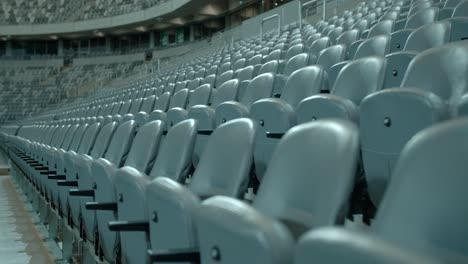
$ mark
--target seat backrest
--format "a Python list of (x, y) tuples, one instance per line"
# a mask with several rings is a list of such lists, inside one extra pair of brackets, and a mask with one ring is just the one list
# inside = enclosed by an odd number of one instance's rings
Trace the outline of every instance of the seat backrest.
[(174, 83), (171, 83), (167, 84), (165, 87), (164, 85), (163, 93), (169, 92), (169, 93), (173, 94), (175, 89), (175, 85)]
[[(465, 158), (468, 154), (468, 119), (459, 119), (439, 124), (422, 131), (415, 135), (406, 145), (398, 161), (388, 188), (371, 229), (381, 237), (396, 243), (400, 246), (441, 256), (448, 253), (465, 256), (468, 251), (468, 240), (466, 234), (466, 223), (468, 219), (468, 204), (459, 199), (465, 195), (468, 178), (465, 173), (468, 169), (468, 164)], [(462, 263), (456, 261), (450, 263)]]
[(322, 37), (313, 42), (309, 49), (309, 53), (317, 57), (319, 56), (319, 53), (328, 47), (329, 47), (330, 43), (330, 41), (328, 37)]
[(352, 29), (353, 24), (354, 26), (355, 20), (354, 18), (348, 18), (342, 25), (343, 29), (346, 30)]
[(337, 27), (335, 28), (331, 31), (327, 35), (332, 43), (336, 43), (337, 38), (343, 33), (343, 28), (341, 27)]
[(218, 73), (222, 74), (227, 71), (230, 70), (231, 70), (231, 63), (229, 62), (227, 62), (222, 65), (221, 66), (219, 69)]
[(353, 42), (359, 39), (359, 30), (355, 29), (351, 29), (353, 30), (349, 30), (341, 34), (336, 40), (336, 44), (342, 44), (347, 46), (345, 47), (350, 47)]
[(71, 126), (68, 130), (67, 134), (64, 140), (62, 145), (61, 146), (62, 149), (67, 150), (70, 148), (70, 145), (75, 137), (77, 131), (80, 126), (81, 125), (76, 124), (76, 125)]
[(128, 153), (130, 149), (132, 142), (137, 130), (137, 123), (133, 120), (129, 120), (119, 125), (116, 129), (109, 144), (109, 146), (103, 157), (104, 158), (113, 164), (119, 167), (123, 164)]
[(89, 126), (86, 130), (83, 136), (83, 138), (77, 150), (78, 155), (79, 154), (88, 154), (91, 150), (94, 144), (98, 134), (100, 133), (101, 128), (101, 124), (97, 122)]
[(147, 173), (147, 167), (151, 168), (152, 163), (154, 160), (158, 151), (161, 140), (163, 134), (164, 128), (163, 121), (158, 120), (147, 123), (139, 128), (137, 133), (134, 139), (127, 158), (125, 162), (125, 166), (129, 166), (134, 168), (142, 172)]
[(212, 66), (207, 72), (206, 75), (208, 76), (212, 75), (216, 75), (218, 72), (218, 67), (216, 65)]
[(428, 8), (430, 8), (433, 6), (433, 2), (431, 1), (417, 1), (413, 2), (410, 8), (408, 13), (408, 17), (410, 17), (414, 14), (420, 11), (421, 10)]
[(386, 65), (384, 57), (372, 56), (352, 61), (342, 68), (338, 75), (331, 93), (338, 96), (351, 100), (355, 105), (359, 105), (364, 97), (383, 88), (383, 86), (385, 75), (385, 69)]
[(250, 80), (254, 77), (254, 73), (255, 69), (254, 66), (248, 66), (237, 70), (234, 75), (234, 78), (238, 79), (241, 82), (245, 80)]
[(142, 102), (142, 98), (139, 98), (134, 100), (133, 99), (132, 104), (130, 109), (130, 113), (134, 114), (139, 112), (140, 110), (140, 109)]
[(196, 78), (190, 81), (189, 82), (187, 86), (187, 88), (190, 90), (188, 91), (192, 91), (194, 90), (198, 87), (199, 87), (202, 81), (202, 79), (200, 78)]
[(52, 142), (54, 143), (50, 145), (54, 147), (60, 148), (64, 142), (66, 138), (67, 134), (71, 127), (71, 125), (63, 125), (60, 129), (60, 131), (57, 135), (55, 139), (56, 140)]
[(89, 125), (86, 123), (81, 125), (80, 125), (77, 131), (76, 132), (74, 137), (70, 145), (69, 150), (77, 151), (79, 148), (81, 141), (82, 141), (87, 129), (88, 129)]
[(458, 99), (467, 91), (468, 85), (468, 41), (460, 41), (427, 50), (421, 53), (414, 58), (409, 65), (402, 83), (402, 87), (413, 87), (432, 92), (445, 100), (449, 101)]
[(244, 106), (248, 108), (254, 103), (258, 100), (271, 97), (273, 92), (274, 85), (275, 79), (274, 75), (271, 73), (265, 73), (254, 78), (248, 85), (245, 92), (239, 102), (243, 104)]
[(131, 105), (132, 105), (132, 100), (128, 100), (124, 102), (121, 107), (119, 113), (121, 114), (125, 114), (129, 113)]
[(243, 118), (239, 118), (225, 123), (219, 126), (210, 137), (189, 185), (189, 189), (194, 193), (200, 197), (206, 197), (216, 195), (224, 195), (232, 197), (241, 197), (247, 187), (250, 172), (253, 160), (253, 152), (254, 142), (257, 126), (251, 119)]
[[(296, 126), (292, 128), (283, 136), (272, 157), (253, 204), (256, 209), (268, 216), (281, 221), (288, 226), (293, 235), (297, 236), (313, 227), (343, 223), (347, 212), (347, 202), (353, 188), (356, 170), (359, 159), (359, 149), (360, 149), (358, 128), (350, 122), (343, 120), (321, 120)], [(340, 166), (334, 166), (337, 162)]]
[(321, 52), (320, 53), (317, 60), (317, 65), (321, 66), (327, 71), (334, 65), (344, 60), (346, 53), (346, 46), (342, 45), (343, 44), (338, 44), (325, 49)]
[(155, 110), (165, 111), (168, 109), (171, 98), (171, 94), (167, 92), (159, 96), (155, 104), (154, 109)]
[(186, 105), (188, 101), (189, 92), (188, 89), (183, 89), (173, 95), (170, 101), (169, 108), (169, 109), (177, 107), (184, 108), (185, 108)]
[(423, 51), (427, 49), (435, 47), (440, 46), (449, 42), (451, 25), (449, 22), (435, 22), (423, 26), (415, 30), (409, 35), (406, 43), (404, 49), (406, 51)]
[(400, 12), (397, 10), (389, 10), (389, 11), (385, 13), (385, 14), (380, 17), (380, 21), (389, 20), (397, 20), (399, 18)]
[(156, 99), (156, 97), (155, 95), (151, 95), (151, 96), (145, 98), (142, 103), (141, 106), (140, 111), (142, 112), (151, 113), (149, 112), (153, 111)]
[(380, 35), (386, 35), (392, 33), (394, 29), (395, 21), (396, 20), (388, 19), (387, 20), (383, 20), (379, 22), (373, 26), (371, 28), (369, 31), (368, 38), (371, 38)]
[(357, 29), (361, 32), (362, 32), (368, 29), (370, 24), (370, 22), (366, 19), (359, 19), (352, 27), (352, 29)]
[(232, 79), (234, 75), (234, 71), (233, 70), (229, 70), (223, 73), (219, 76), (218, 76), (216, 80), (215, 87), (217, 87), (221, 85), (225, 82)]
[(277, 49), (276, 49), (272, 51), (267, 55), (267, 56), (264, 61), (267, 62), (275, 60), (280, 60), (281, 58), (281, 50)]
[(247, 64), (251, 66), (256, 66), (254, 65), (261, 64), (262, 62), (262, 55), (258, 54), (259, 55), (256, 55), (249, 59)]
[(277, 60), (273, 60), (267, 62), (261, 66), (257, 74), (260, 75), (266, 73), (274, 73), (274, 74), (278, 73), (279, 64)]
[(210, 86), (208, 85), (203, 85), (199, 87), (189, 95), (188, 102), (186, 106), (186, 109), (190, 109), (192, 107), (196, 105), (208, 105), (209, 102), (211, 98), (212, 90)]
[(174, 91), (172, 92), (176, 93), (181, 90), (186, 88), (187, 84), (187, 81), (180, 81), (182, 82), (178, 82), (175, 84)]
[(237, 60), (232, 66), (232, 70), (235, 71), (236, 71), (245, 67), (246, 63), (246, 59), (244, 58)]
[(316, 62), (316, 58), (311, 59), (308, 53), (301, 53), (291, 58), (287, 63), (283, 71), (284, 76), (288, 76), (294, 71), (307, 66)]
[(214, 93), (213, 99), (211, 103), (211, 107), (214, 109), (220, 104), (227, 101), (233, 101), (237, 100), (238, 96), (238, 92), (239, 82), (236, 78), (226, 82), (216, 89), (216, 93)]
[(208, 76), (203, 79), (202, 84), (209, 84), (213, 87), (215, 86), (216, 76), (217, 75), (213, 74)]
[(308, 66), (295, 71), (289, 76), (280, 98), (282, 99), (294, 108), (298, 105), (300, 101), (307, 97), (317, 94), (321, 92), (321, 90), (328, 90), (328, 83), (327, 74), (321, 67), (315, 66)]
[(168, 132), (159, 150), (154, 164), (149, 176), (152, 179), (159, 177), (166, 177), (179, 182), (183, 182), (190, 172), (192, 164), (191, 160), (196, 137), (198, 129), (198, 122), (193, 119), (187, 119), (171, 127)]
[(434, 7), (432, 8), (426, 8), (419, 11), (410, 16), (407, 21), (405, 28), (408, 29), (414, 29), (424, 25), (427, 24), (437, 21), (439, 9)]
[(375, 37), (367, 39), (360, 44), (355, 54), (354, 59), (364, 58), (363, 57), (376, 55), (381, 56), (385, 56), (390, 50), (390, 43), (391, 37), (388, 35), (380, 35)]
[(297, 55), (303, 52), (304, 48), (304, 45), (302, 44), (297, 44), (289, 48), (286, 54), (285, 60), (288, 60)]
[(118, 125), (117, 122), (111, 122), (102, 127), (102, 128), (97, 136), (96, 140), (95, 138), (95, 143), (91, 150), (89, 154), (93, 159), (97, 159), (102, 157), (105, 153), (111, 140), (114, 133)]

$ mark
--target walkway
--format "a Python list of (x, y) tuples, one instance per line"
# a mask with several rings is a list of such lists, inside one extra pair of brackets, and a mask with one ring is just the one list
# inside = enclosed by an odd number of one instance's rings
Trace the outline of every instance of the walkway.
[(10, 176), (0, 176), (0, 264), (45, 264), (54, 263), (53, 259), (47, 250), (44, 243), (45, 236), (41, 236), (34, 224), (31, 211), (26, 208), (22, 198), (16, 191), (16, 187)]

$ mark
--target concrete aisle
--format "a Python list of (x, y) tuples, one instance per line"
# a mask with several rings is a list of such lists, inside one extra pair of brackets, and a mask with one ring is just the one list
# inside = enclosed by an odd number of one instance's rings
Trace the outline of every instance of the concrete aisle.
[(54, 263), (52, 256), (49, 253), (37, 229), (31, 216), (31, 212), (27, 210), (23, 201), (17, 192), (10, 176), (0, 176), (0, 264), (45, 264)]

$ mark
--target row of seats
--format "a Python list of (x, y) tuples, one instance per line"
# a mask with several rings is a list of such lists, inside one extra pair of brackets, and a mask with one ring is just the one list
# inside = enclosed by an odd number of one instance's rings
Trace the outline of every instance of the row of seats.
[[(463, 235), (465, 215), (463, 203), (458, 200), (463, 190), (463, 129), (468, 123), (464, 120), (468, 70), (468, 42), (463, 40), (465, 17), (459, 17), (468, 2), (463, 0), (454, 5), (451, 16), (442, 21), (430, 14), (449, 7), (451, 2), (416, 1), (386, 1), (363, 3), (354, 9), (315, 26), (296, 24), (258, 38), (236, 42), (179, 65), (150, 79), (118, 89), (108, 89), (26, 121), (20, 126), (2, 127), (1, 146), (13, 161), (16, 178), (45, 222), (49, 224), (48, 215), (57, 215), (67, 227), (78, 231), (80, 239), (95, 247), (93, 254), (109, 262), (142, 263), (149, 262), (254, 263), (308, 263), (314, 260), (327, 263), (348, 261), (354, 263), (460, 263), (466, 261)], [(338, 227), (357, 214), (363, 214), (370, 227), (370, 234)], [(390, 46), (403, 23), (408, 30), (403, 51), (392, 52)], [(337, 42), (353, 32), (357, 37), (346, 44)], [(389, 31), (377, 32), (391, 24)], [(456, 211), (459, 218), (447, 217)], [(379, 208), (374, 218), (373, 207)]]

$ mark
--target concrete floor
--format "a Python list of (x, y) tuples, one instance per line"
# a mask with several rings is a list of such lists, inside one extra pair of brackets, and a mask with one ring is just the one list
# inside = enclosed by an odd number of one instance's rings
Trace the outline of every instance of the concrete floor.
[(55, 263), (44, 242), (45, 238), (39, 232), (35, 223), (38, 220), (33, 220), (33, 214), (26, 208), (22, 198), (17, 192), (10, 176), (0, 176), (0, 264), (44, 264)]

